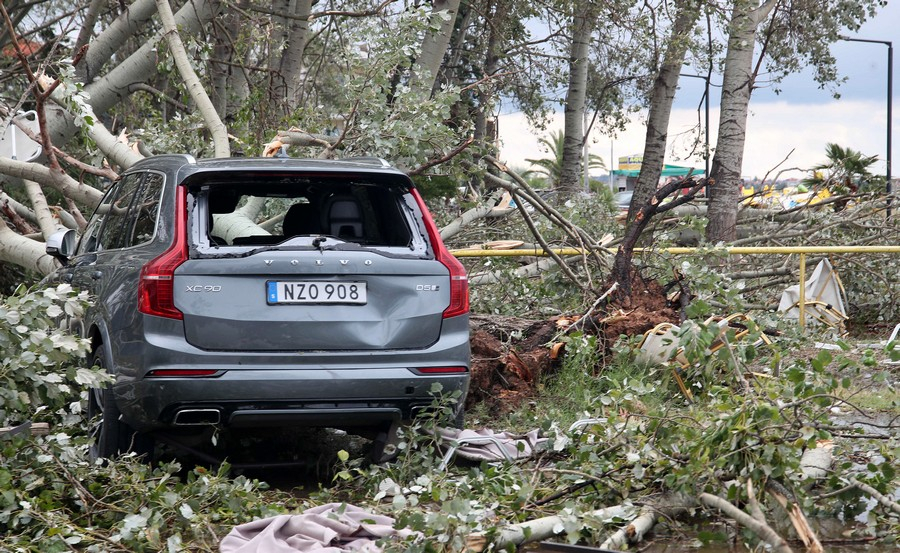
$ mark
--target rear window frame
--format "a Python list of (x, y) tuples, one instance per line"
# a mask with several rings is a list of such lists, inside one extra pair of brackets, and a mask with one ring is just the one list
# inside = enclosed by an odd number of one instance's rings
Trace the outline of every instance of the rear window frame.
[(223, 258), (240, 258), (267, 251), (313, 252), (321, 249), (310, 244), (293, 244), (283, 241), (275, 244), (255, 245), (214, 245), (210, 239), (208, 190), (218, 186), (233, 186), (237, 183), (243, 183), (250, 187), (255, 186), (254, 180), (267, 181), (259, 186), (270, 191), (289, 184), (293, 180), (324, 188), (354, 186), (370, 186), (389, 189), (397, 199), (397, 213), (392, 216), (403, 220), (409, 234), (409, 242), (405, 246), (356, 243), (352, 241), (338, 242), (331, 241), (322, 248), (326, 251), (362, 251), (376, 253), (386, 257), (426, 259), (433, 258), (433, 249), (428, 239), (420, 211), (411, 193), (412, 183), (393, 174), (328, 172), (227, 172), (206, 172), (193, 175), (180, 184), (188, 187), (188, 213), (189, 257), (196, 259)]

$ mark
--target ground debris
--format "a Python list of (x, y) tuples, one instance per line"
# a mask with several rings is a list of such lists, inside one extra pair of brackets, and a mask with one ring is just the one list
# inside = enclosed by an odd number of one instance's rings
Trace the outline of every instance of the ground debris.
[[(493, 415), (501, 415), (515, 410), (525, 401), (534, 396), (536, 385), (540, 383), (543, 376), (554, 371), (561, 361), (560, 348), (553, 346), (561, 334), (577, 330), (601, 336), (602, 349), (607, 352), (621, 335), (638, 336), (662, 322), (680, 323), (678, 311), (670, 305), (662, 287), (656, 282), (637, 279), (632, 285), (633, 295), (625, 302), (608, 305), (589, 316), (557, 317), (539, 320), (502, 316), (472, 315), (470, 319), (472, 360), (470, 388), (466, 407), (481, 404)], [(574, 329), (572, 321), (584, 321), (576, 324)]]

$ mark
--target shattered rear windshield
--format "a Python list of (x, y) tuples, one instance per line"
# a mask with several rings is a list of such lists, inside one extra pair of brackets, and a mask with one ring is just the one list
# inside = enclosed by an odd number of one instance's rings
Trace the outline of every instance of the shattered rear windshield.
[(277, 182), (254, 181), (204, 184), (196, 193), (202, 222), (201, 231), (212, 248), (269, 246), (283, 243), (317, 245), (325, 242), (357, 244), (367, 246), (412, 248), (413, 235), (410, 229), (403, 189), (374, 183), (300, 179)]

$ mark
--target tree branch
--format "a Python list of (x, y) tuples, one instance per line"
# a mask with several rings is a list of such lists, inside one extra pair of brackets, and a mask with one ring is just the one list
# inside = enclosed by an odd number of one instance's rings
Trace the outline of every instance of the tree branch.
[(225, 158), (230, 156), (230, 147), (227, 129), (215, 109), (196, 73), (191, 65), (176, 26), (175, 17), (168, 0), (156, 0), (158, 14), (163, 26), (165, 38), (180, 74), (192, 99), (196, 103), (208, 129), (212, 135), (214, 144), (214, 155), (218, 158)]
[(767, 524), (759, 521), (739, 509), (730, 503), (725, 499), (718, 496), (707, 493), (700, 493), (699, 500), (708, 506), (721, 510), (740, 524), (750, 529), (765, 542), (772, 547), (774, 553), (794, 553), (788, 543)]
[(249, 11), (270, 15), (285, 19), (312, 21), (319, 18), (328, 17), (350, 17), (354, 18), (371, 16), (380, 14), (387, 6), (398, 0), (383, 0), (381, 4), (369, 10), (359, 11), (343, 11), (339, 10), (316, 12), (308, 14), (292, 14), (265, 8), (258, 6), (250, 6), (246, 8)]
[(900, 504), (892, 500), (879, 492), (874, 488), (851, 477), (848, 480), (852, 485), (875, 499), (882, 505), (894, 512), (900, 514)]
[(408, 172), (408, 176), (416, 176), (421, 174), (432, 167), (447, 162), (467, 149), (474, 141), (474, 137), (470, 136), (461, 144), (442, 157), (438, 158), (434, 158), (417, 168)]

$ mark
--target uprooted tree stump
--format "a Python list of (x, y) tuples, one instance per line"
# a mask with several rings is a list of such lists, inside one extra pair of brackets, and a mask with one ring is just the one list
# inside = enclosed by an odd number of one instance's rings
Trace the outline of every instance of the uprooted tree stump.
[[(696, 180), (688, 178), (670, 182), (657, 190), (647, 203), (639, 208), (636, 214), (626, 228), (624, 238), (617, 251), (608, 283), (611, 291), (603, 313), (594, 323), (602, 329), (606, 347), (610, 347), (621, 335), (638, 335), (650, 330), (660, 323), (667, 322), (678, 324), (684, 319), (684, 309), (692, 298), (689, 290), (680, 280), (676, 283), (681, 287), (679, 297), (680, 312), (676, 311), (671, 304), (664, 289), (658, 282), (644, 279), (633, 263), (634, 249), (651, 218), (691, 201), (701, 189), (709, 184), (708, 179)], [(664, 204), (663, 201), (675, 191), (687, 188), (687, 192)]]
[[(684, 179), (671, 182), (657, 190), (646, 205), (640, 207), (631, 223), (627, 226), (624, 241), (618, 250), (607, 286), (607, 293), (603, 294), (581, 280), (552, 249), (540, 234), (520, 200), (524, 199), (549, 220), (564, 229), (570, 238), (586, 249), (584, 263), (597, 256), (600, 243), (569, 222), (530, 188), (527, 182), (504, 165), (491, 158), (486, 158), (501, 171), (510, 175), (514, 182), (507, 182), (495, 177), (489, 179), (510, 192), (537, 241), (570, 279), (584, 291), (597, 294), (597, 300), (588, 313), (577, 319), (570, 330), (579, 330), (600, 336), (603, 350), (607, 352), (621, 335), (640, 335), (662, 322), (681, 323), (684, 308), (690, 299), (689, 291), (682, 284), (681, 299), (681, 315), (668, 301), (664, 288), (657, 282), (643, 278), (633, 264), (634, 247), (653, 216), (670, 210), (692, 200), (700, 189), (709, 184), (707, 180)], [(535, 385), (543, 375), (554, 368), (558, 350), (552, 350), (548, 345), (562, 329), (556, 323), (558, 319), (531, 321), (506, 317), (473, 317), (471, 331), (472, 375), (467, 404), (483, 403), (491, 414), (501, 414), (515, 409), (525, 400), (533, 395)], [(663, 200), (676, 191), (685, 188), (689, 190), (664, 205)]]
[(530, 320), (511, 317), (473, 315), (470, 320), (471, 334), (470, 340), (472, 353), (470, 389), (467, 399), (467, 407), (479, 403), (484, 405), (491, 414), (502, 414), (514, 410), (533, 395), (535, 386), (543, 376), (554, 368), (556, 360), (549, 345), (558, 331), (556, 320)]
[(609, 303), (601, 316), (595, 318), (594, 326), (600, 329), (604, 345), (608, 350), (621, 335), (634, 336), (642, 334), (664, 322), (680, 324), (680, 315), (671, 305), (662, 286), (656, 281), (644, 280), (637, 270), (631, 270), (629, 285), (631, 291), (629, 295), (616, 297)]

